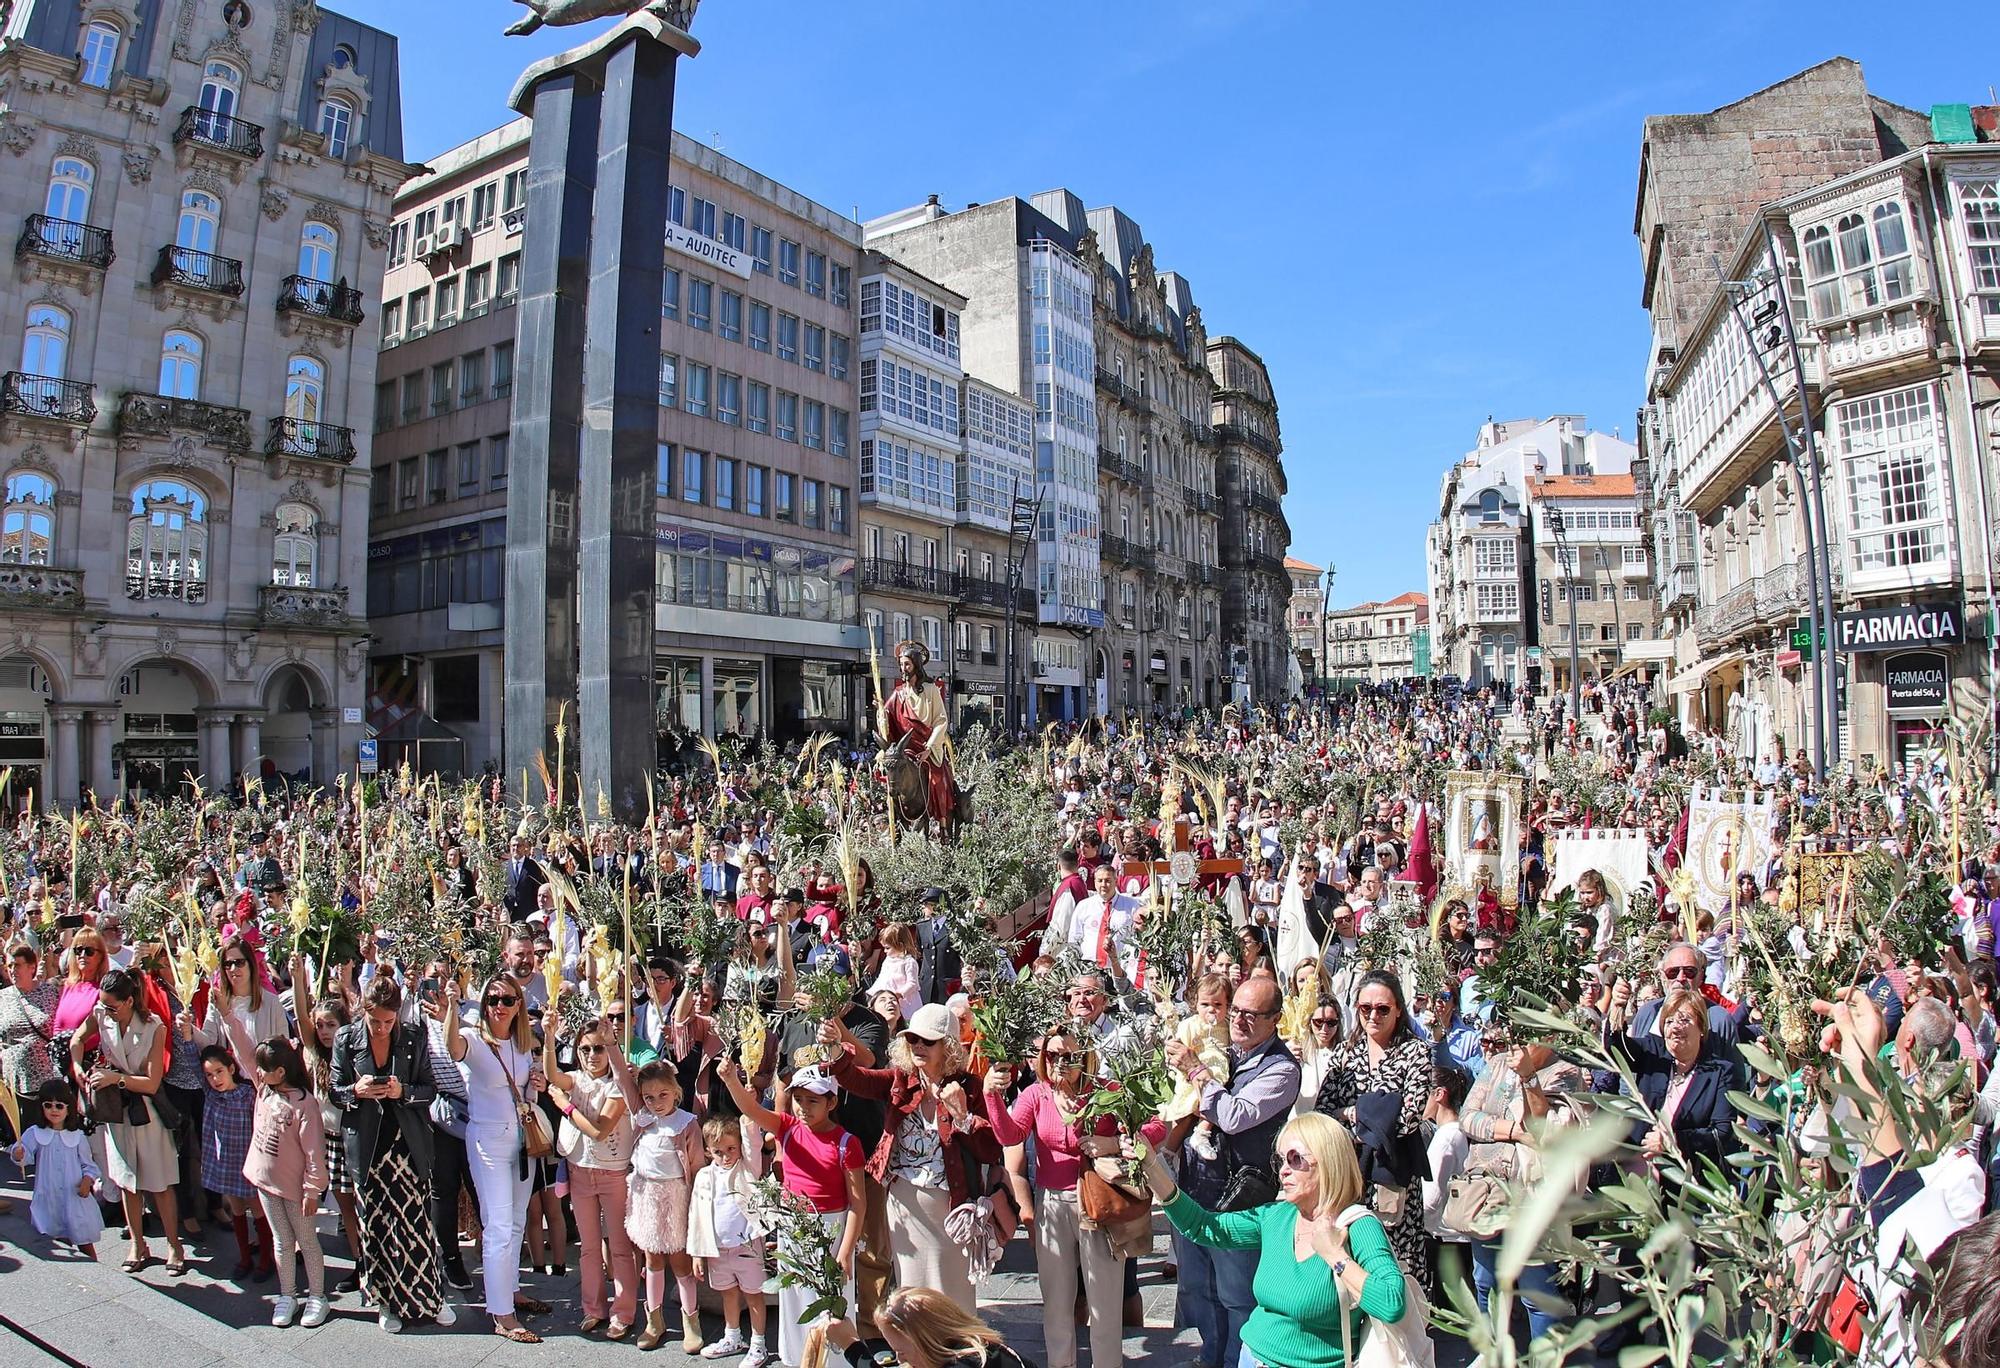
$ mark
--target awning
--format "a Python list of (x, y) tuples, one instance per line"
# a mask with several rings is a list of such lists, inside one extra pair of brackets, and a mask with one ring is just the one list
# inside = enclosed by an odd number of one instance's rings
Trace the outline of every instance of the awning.
[(1668, 688), (1669, 693), (1687, 693), (1695, 691), (1709, 674), (1734, 664), (1739, 664), (1747, 658), (1744, 651), (1732, 651), (1711, 659), (1702, 661), (1675, 676), (1669, 681)]
[(1661, 639), (1642, 639), (1625, 642), (1622, 657), (1628, 662), (1663, 662), (1673, 660), (1675, 653), (1675, 645), (1672, 641)]

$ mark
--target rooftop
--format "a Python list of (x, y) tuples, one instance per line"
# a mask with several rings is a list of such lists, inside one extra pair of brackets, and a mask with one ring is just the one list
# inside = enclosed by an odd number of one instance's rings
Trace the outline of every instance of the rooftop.
[(1606, 474), (1602, 475), (1554, 476), (1529, 479), (1530, 497), (1539, 499), (1596, 497), (1605, 498), (1634, 497), (1636, 493), (1635, 478), (1629, 474)]

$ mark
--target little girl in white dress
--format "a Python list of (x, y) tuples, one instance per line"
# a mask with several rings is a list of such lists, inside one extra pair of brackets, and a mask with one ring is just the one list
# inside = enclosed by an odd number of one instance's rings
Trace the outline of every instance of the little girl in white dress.
[(24, 1169), (31, 1161), (35, 1171), (31, 1211), (34, 1226), (43, 1236), (75, 1245), (86, 1257), (96, 1258), (95, 1245), (102, 1232), (102, 1220), (94, 1195), (101, 1173), (92, 1155), (67, 1083), (50, 1079), (36, 1095), (42, 1123), (29, 1127), (10, 1153)]

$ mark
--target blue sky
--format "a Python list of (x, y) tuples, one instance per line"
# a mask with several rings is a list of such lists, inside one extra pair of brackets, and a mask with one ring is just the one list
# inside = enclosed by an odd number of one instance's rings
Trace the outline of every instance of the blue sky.
[[(1382, 599), (1423, 584), (1423, 537), (1442, 471), (1469, 447), (1482, 420), (1571, 411), (1630, 437), (1647, 341), (1632, 223), (1640, 124), (1645, 114), (1707, 111), (1836, 54), (1861, 61), (1874, 93), (1904, 105), (1987, 101), (2000, 67), (1974, 21), (1886, 22), (1882, 7), (1827, 2), (1810, 8), (1689, 0), (1639, 11), (1606, 5), (1363, 7), (1318, 0), (1089, 0), (1057, 6), (906, 0), (831, 5), (800, 0), (705, 0), (693, 28), (705, 51), (681, 67), (676, 126), (828, 206), (866, 218), (939, 194), (948, 207), (1067, 185), (1091, 205), (1118, 203), (1146, 229), (1160, 266), (1189, 277), (1212, 335), (1233, 333), (1267, 359), (1281, 406), (1295, 556), (1337, 567), (1336, 601)], [(503, 40), (499, 30), (525, 11), (510, 0), (330, 0), (331, 6), (402, 35), (407, 155), (418, 161), (506, 120), (506, 93), (523, 64), (578, 41), (577, 28)]]

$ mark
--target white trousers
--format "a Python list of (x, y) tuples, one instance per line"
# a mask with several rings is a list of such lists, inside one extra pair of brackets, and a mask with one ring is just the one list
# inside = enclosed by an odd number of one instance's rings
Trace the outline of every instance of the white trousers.
[(531, 1181), (522, 1164), (519, 1124), (510, 1121), (498, 1123), (485, 1122), (468, 1125), (466, 1138), (467, 1160), (479, 1202), (482, 1230), (481, 1260), (487, 1311), (493, 1317), (513, 1316)]

